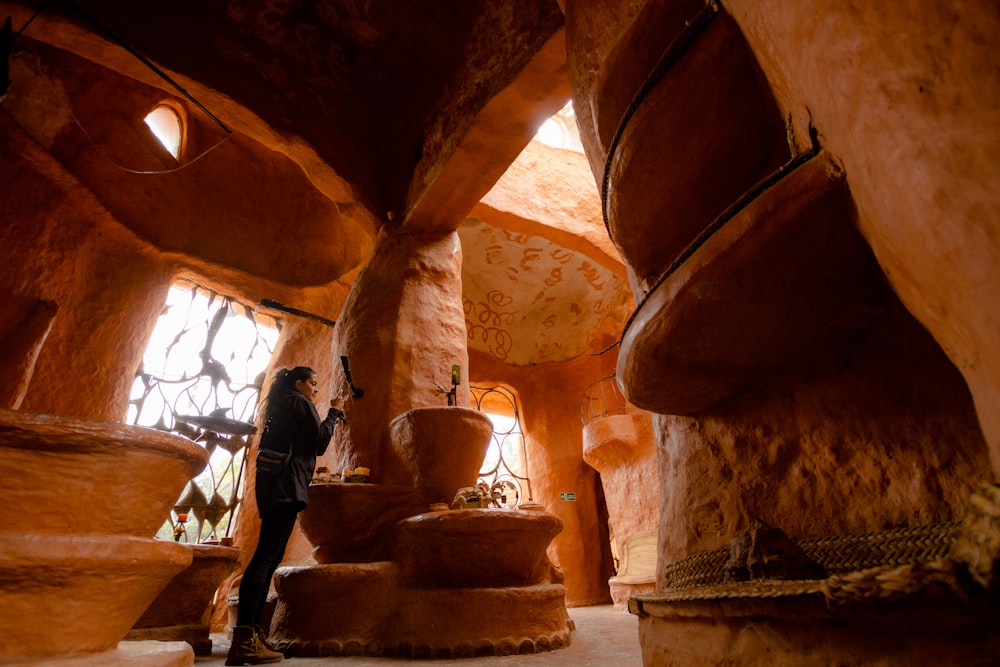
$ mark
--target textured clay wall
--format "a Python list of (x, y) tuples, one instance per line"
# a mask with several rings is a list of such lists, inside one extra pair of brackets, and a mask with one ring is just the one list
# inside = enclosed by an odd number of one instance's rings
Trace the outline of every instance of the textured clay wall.
[[(19, 128), (6, 113), (0, 112), (0, 189), (6, 203), (0, 215), (0, 283), (7, 297), (0, 306), (0, 338), (3, 342), (3, 371), (7, 376), (26, 373), (23, 362), (9, 358), (15, 350), (38, 350), (20, 410), (120, 421), (125, 415), (132, 379), (174, 278), (185, 276), (251, 302), (266, 297), (334, 320), (346, 294), (346, 285), (340, 282), (317, 286), (293, 288), (215, 263), (165, 252), (136, 237), (107, 211), (97, 198)], [(31, 343), (47, 331), (40, 317), (30, 318), (38, 300), (54, 301), (59, 306), (40, 346)]]
[(969, 494), (989, 469), (987, 453), (969, 394), (959, 373), (909, 315), (900, 311), (890, 332), (828, 359), (817, 360), (818, 365), (760, 384), (739, 399), (695, 417), (656, 416), (661, 480), (661, 567), (694, 553), (725, 547), (733, 535), (747, 529), (755, 517), (780, 528), (796, 539), (865, 532), (960, 519)]
[(583, 440), (586, 461), (599, 472), (604, 491), (610, 524), (618, 545), (627, 537), (641, 531), (656, 530), (659, 524), (660, 498), (657, 450), (651, 414), (633, 409), (628, 413), (596, 418), (584, 427)]
[(116, 223), (94, 196), (66, 172), (15, 125), (8, 115), (0, 113), (0, 187), (5, 203), (0, 218), (0, 283), (6, 296), (0, 309), (4, 330), (0, 337), (6, 350), (25, 349), (18, 336), (29, 332), (23, 323), (37, 299), (50, 300), (59, 305), (37, 359), (20, 408), (28, 411), (117, 421), (124, 417), (133, 376), (172, 279), (152, 249)]

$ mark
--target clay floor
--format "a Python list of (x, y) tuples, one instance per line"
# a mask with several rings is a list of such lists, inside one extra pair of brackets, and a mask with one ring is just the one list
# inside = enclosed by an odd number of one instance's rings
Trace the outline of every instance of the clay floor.
[[(617, 667), (638, 667), (642, 666), (641, 651), (638, 640), (637, 617), (623, 611), (617, 611), (610, 605), (572, 608), (568, 610), (576, 625), (569, 648), (538, 654), (515, 656), (500, 656), (442, 661), (352, 657), (334, 658), (288, 658), (282, 664), (309, 667), (382, 665), (396, 663), (418, 663), (422, 665), (447, 665), (456, 667), (466, 665), (512, 665), (581, 667), (587, 665), (613, 665)], [(196, 667), (222, 667), (229, 644), (224, 635), (213, 634), (213, 656), (196, 658)]]

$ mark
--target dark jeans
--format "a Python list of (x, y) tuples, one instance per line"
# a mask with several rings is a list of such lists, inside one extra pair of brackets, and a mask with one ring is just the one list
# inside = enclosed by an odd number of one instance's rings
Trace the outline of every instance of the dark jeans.
[(237, 626), (249, 626), (261, 624), (271, 579), (282, 559), (295, 524), (299, 508), (297, 503), (282, 503), (280, 507), (262, 514), (259, 540), (253, 556), (244, 573), (239, 589), (237, 620)]

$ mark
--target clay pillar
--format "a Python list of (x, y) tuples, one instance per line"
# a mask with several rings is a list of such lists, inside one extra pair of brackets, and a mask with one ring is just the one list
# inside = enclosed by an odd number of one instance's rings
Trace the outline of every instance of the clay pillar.
[(637, 409), (631, 412), (598, 417), (584, 426), (583, 433), (584, 460), (600, 473), (607, 503), (610, 522), (619, 545), (629, 536), (637, 532), (657, 529), (659, 513), (659, 479), (651, 414)]
[(461, 295), (461, 246), (456, 232), (427, 236), (382, 229), (369, 262), (358, 275), (337, 323), (333, 356), (347, 355), (354, 384), (365, 393), (362, 398), (352, 398), (340, 365), (334, 365), (334, 392), (341, 400), (350, 423), (337, 431), (326, 461), (331, 470), (369, 466), (373, 483), (379, 483), (394, 464), (388, 448), (388, 425), (395, 416), (418, 407), (447, 406), (447, 398), (438, 388), (451, 389), (451, 366), (461, 366), (461, 382), (457, 389), (457, 406), (469, 405), (467, 337)]

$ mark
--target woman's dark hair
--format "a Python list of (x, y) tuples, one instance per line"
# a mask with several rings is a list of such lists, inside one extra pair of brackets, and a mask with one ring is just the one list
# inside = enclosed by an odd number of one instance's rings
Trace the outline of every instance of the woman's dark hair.
[(272, 406), (276, 405), (281, 396), (293, 390), (296, 383), (302, 380), (308, 380), (314, 377), (316, 373), (312, 368), (303, 366), (298, 366), (291, 369), (282, 369), (278, 370), (265, 398), (263, 408), (266, 423), (269, 417)]

